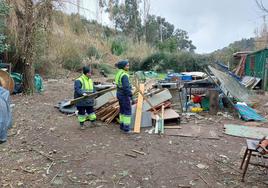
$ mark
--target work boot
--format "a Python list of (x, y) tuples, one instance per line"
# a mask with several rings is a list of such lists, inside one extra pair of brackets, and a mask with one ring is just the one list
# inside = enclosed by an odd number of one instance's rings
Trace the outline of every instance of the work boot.
[(122, 123), (120, 123), (120, 130), (123, 131), (124, 131), (124, 124)]
[(6, 142), (6, 140), (2, 141), (4, 140), (0, 140), (0, 144), (2, 144)]
[(127, 125), (124, 125), (124, 129), (123, 130), (125, 134), (129, 134), (134, 133), (129, 129), (131, 128)]
[(85, 129), (84, 122), (80, 122), (80, 129), (83, 130)]
[(135, 133), (131, 130), (127, 130), (129, 131), (123, 131), (124, 134), (131, 134)]

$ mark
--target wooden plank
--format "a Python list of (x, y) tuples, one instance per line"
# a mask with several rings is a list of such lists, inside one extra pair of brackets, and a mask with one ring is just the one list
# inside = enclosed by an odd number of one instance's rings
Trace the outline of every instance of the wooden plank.
[(168, 129), (181, 129), (183, 127), (179, 126), (166, 126), (163, 128)]
[(103, 121), (108, 118), (112, 115), (113, 115), (113, 114), (116, 110), (117, 109), (113, 110), (112, 110), (104, 116), (99, 119)]
[(90, 94), (86, 96), (78, 97), (78, 98), (67, 101), (60, 105), (63, 107), (65, 107), (76, 104), (78, 102), (86, 98), (90, 98), (89, 97), (93, 98), (97, 96), (98, 95), (103, 94), (105, 93), (116, 89), (116, 87), (112, 87), (112, 88), (107, 89), (97, 92)]
[(108, 125), (109, 124), (114, 120), (116, 116), (118, 116), (120, 110), (118, 109), (120, 108), (118, 108), (115, 113), (111, 116), (112, 117), (108, 119), (105, 121)]
[(134, 129), (134, 133), (140, 133), (141, 122), (142, 114), (143, 98), (144, 88), (144, 84), (140, 84), (139, 87), (140, 92), (138, 96), (138, 100), (135, 119)]

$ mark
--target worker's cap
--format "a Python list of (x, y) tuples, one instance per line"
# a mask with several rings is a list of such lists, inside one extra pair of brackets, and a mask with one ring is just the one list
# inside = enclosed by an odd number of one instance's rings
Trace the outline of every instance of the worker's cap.
[(128, 64), (130, 63), (126, 60), (121, 60), (123, 61), (119, 61), (116, 65), (119, 69), (124, 69), (127, 64)]
[(86, 74), (90, 72), (90, 67), (88, 66), (84, 66), (83, 69), (83, 74)]

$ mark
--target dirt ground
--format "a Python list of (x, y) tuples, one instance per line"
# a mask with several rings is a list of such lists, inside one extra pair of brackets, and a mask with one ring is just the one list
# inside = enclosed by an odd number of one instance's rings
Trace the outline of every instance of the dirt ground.
[[(246, 123), (238, 119), (233, 120), (223, 119), (217, 123), (218, 117), (214, 117), (202, 123), (197, 123), (194, 117), (186, 123), (180, 124), (184, 128), (191, 126), (198, 126), (208, 130), (212, 130), (218, 135), (217, 139), (206, 137), (163, 136), (150, 134), (143, 128), (141, 134), (127, 135), (120, 132), (117, 124), (104, 125), (82, 131), (78, 129), (78, 123), (75, 116), (70, 117), (61, 113), (54, 107), (59, 101), (73, 96), (73, 81), (69, 79), (45, 80), (45, 91), (41, 94), (35, 94), (31, 96), (17, 95), (12, 97), (12, 103), (16, 105), (13, 110), (13, 127), (9, 132), (8, 142), (0, 145), (0, 187), (92, 187), (96, 188), (125, 187), (142, 187), (146, 188), (155, 187), (167, 188), (172, 187), (196, 187), (200, 188), (211, 187), (268, 187), (268, 176), (265, 170), (261, 168), (250, 166), (247, 174), (245, 183), (241, 182), (241, 170), (239, 170), (242, 154), (245, 144), (245, 138), (232, 137), (224, 134), (223, 123), (235, 123), (242, 124)], [(146, 155), (135, 154), (132, 149), (143, 151)], [(268, 96), (261, 96), (263, 105), (268, 101)], [(266, 115), (266, 108), (260, 108), (262, 114)], [(137, 158), (125, 155), (132, 154)], [(268, 127), (266, 123), (260, 126)]]

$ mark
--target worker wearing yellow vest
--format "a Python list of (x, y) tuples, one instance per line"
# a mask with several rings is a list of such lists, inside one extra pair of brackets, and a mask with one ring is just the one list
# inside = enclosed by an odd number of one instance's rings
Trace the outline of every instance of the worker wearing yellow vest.
[(126, 133), (129, 133), (130, 131), (131, 117), (131, 99), (132, 97), (131, 86), (130, 84), (128, 71), (129, 69), (129, 65), (128, 61), (124, 60), (123, 61), (119, 61), (116, 65), (119, 70), (117, 72), (115, 78), (115, 80), (117, 88), (117, 95), (116, 93), (119, 102), (120, 108), (119, 121), (120, 119), (120, 129)]
[[(89, 94), (94, 93), (95, 91), (92, 79), (91, 78), (91, 72), (89, 67), (88, 66), (84, 66), (86, 67), (83, 67), (83, 73), (80, 77), (75, 80), (74, 85), (74, 98), (79, 98), (77, 97), (85, 96)], [(76, 105), (78, 112), (78, 120), (80, 124), (80, 128), (83, 129), (86, 127), (84, 125), (85, 121), (89, 121), (93, 124), (95, 124), (96, 119), (96, 115), (93, 108), (94, 104), (94, 99), (88, 97), (78, 102)]]

